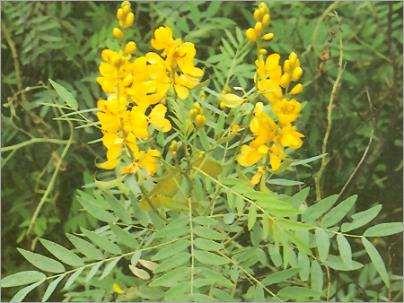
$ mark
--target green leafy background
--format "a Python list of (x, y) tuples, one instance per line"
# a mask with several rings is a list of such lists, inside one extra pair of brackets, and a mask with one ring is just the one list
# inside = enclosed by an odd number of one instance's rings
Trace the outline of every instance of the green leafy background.
[[(75, 139), (66, 145), (40, 142), (2, 153), (2, 276), (25, 270), (32, 271), (15, 247), (33, 264), (39, 261), (41, 270), (51, 269), (54, 273), (66, 271), (63, 264), (53, 259), (42, 260), (26, 251), (52, 256), (71, 266), (81, 266), (83, 261), (75, 253), (80, 253), (93, 262), (83, 273), (76, 271), (65, 284), (65, 292), (49, 292), (51, 300), (114, 300), (110, 290), (113, 280), (128, 288), (119, 300), (156, 300), (177, 298), (182, 289), (173, 289), (184, 274), (183, 264), (188, 260), (184, 247), (188, 245), (185, 240), (179, 240), (146, 256), (145, 261), (136, 253), (127, 255), (136, 274), (130, 276), (127, 270), (115, 270), (123, 261), (116, 256), (140, 247), (136, 240), (128, 236), (127, 230), (111, 223), (117, 220), (127, 225), (133, 219), (126, 214), (128, 205), (123, 200), (121, 209), (106, 204), (108, 191), (99, 191), (94, 184), (94, 177), (103, 178), (94, 165), (104, 157), (97, 128), (93, 127), (95, 102), (101, 93), (95, 81), (100, 50), (116, 44), (110, 35), (117, 3), (109, 2), (50, 3), (44, 2), (16, 3), (2, 2), (2, 146), (9, 146), (37, 138), (53, 138), (67, 143), (73, 130)], [(305, 135), (305, 143), (294, 157), (304, 159), (320, 154), (327, 121), (327, 106), (331, 90), (338, 71), (338, 36), (342, 36), (344, 71), (332, 113), (333, 125), (327, 150), (329, 161), (323, 177), (323, 197), (339, 192), (360, 161), (370, 141), (368, 153), (342, 195), (344, 199), (357, 193), (358, 199), (352, 207), (358, 218), (379, 214), (372, 224), (402, 221), (402, 46), (403, 8), (400, 2), (379, 3), (366, 1), (357, 3), (285, 2), (269, 2), (272, 18), (271, 29), (276, 36), (269, 49), (285, 55), (293, 50), (299, 54), (304, 70), (303, 83), (307, 86), (301, 99), (306, 102), (299, 125)], [(252, 13), (256, 2), (215, 2), (156, 2), (135, 4), (136, 22), (130, 32), (142, 52), (147, 50), (152, 31), (159, 25), (170, 25), (177, 35), (196, 44), (199, 61), (210, 81), (205, 93), (211, 98), (209, 91), (220, 90), (229, 75), (229, 86), (252, 86), (254, 54), (242, 52), (242, 30), (253, 24)], [(366, 264), (353, 274), (342, 271), (334, 272), (330, 297), (339, 300), (402, 300), (402, 237), (398, 235), (373, 240), (372, 236), (383, 236), (400, 231), (400, 226), (380, 226), (375, 230), (367, 229), (364, 235), (370, 237), (356, 240), (350, 245), (366, 249), (353, 252), (344, 235), (338, 235), (330, 250), (334, 253), (339, 251), (342, 261), (369, 254), (372, 263)], [(261, 256), (267, 253), (256, 244), (233, 257), (245, 268), (257, 266), (256, 276), (266, 288), (291, 279), (277, 294), (285, 300), (301, 300), (317, 298), (323, 282), (314, 280), (321, 268), (317, 261), (311, 261), (310, 273), (294, 268), (292, 263), (307, 264), (307, 255), (289, 251), (289, 261), (281, 258), (275, 247), (270, 249), (270, 260)], [(249, 231), (242, 231), (230, 224), (235, 220), (231, 213), (221, 220), (195, 222), (195, 257), (201, 264), (219, 266), (230, 263), (227, 257), (210, 252), (220, 250), (224, 233), (245, 233), (244, 241), (257, 242), (262, 231), (256, 223), (257, 209), (251, 206), (246, 219)], [(240, 274), (248, 275), (226, 265), (219, 274), (195, 267), (200, 285), (215, 283), (210, 296), (223, 300), (233, 298), (256, 301), (265, 298), (263, 287), (244, 286), (231, 294), (230, 290)], [(307, 186), (312, 186), (306, 200), (315, 201), (313, 176), (319, 169), (319, 160), (298, 166), (272, 181), (273, 190), (292, 196)], [(315, 230), (320, 259), (328, 260), (330, 267), (344, 270), (345, 262), (328, 257), (328, 235)], [(60, 113), (59, 108), (45, 104), (64, 104), (84, 110), (74, 127)], [(150, 264), (135, 265), (147, 261), (160, 263), (154, 273), (169, 272), (152, 281), (151, 288), (134, 276), (150, 275)], [(168, 242), (188, 230), (174, 221), (166, 234), (160, 232), (160, 243)], [(152, 223), (158, 228), (159, 219), (143, 214), (139, 209), (136, 220), (144, 227)], [(377, 268), (381, 257), (396, 283), (388, 289), (382, 283), (388, 279), (384, 269)], [(20, 276), (15, 280), (28, 279), (24, 284), (34, 283), (44, 278), (40, 272)], [(284, 261), (293, 266), (269, 274), (262, 269), (270, 264), (278, 268)], [(40, 300), (46, 288), (30, 292), (25, 299)], [(116, 236), (118, 245), (98, 236), (106, 230)], [(226, 198), (236, 211), (241, 202), (234, 194)], [(3, 299), (9, 300), (16, 292), (7, 288), (2, 291)], [(66, 252), (52, 242), (68, 247), (76, 246), (79, 252)], [(354, 229), (355, 215), (352, 223), (345, 221), (341, 231)], [(147, 234), (147, 230), (132, 228), (138, 239)], [(306, 218), (305, 222), (314, 222), (333, 206), (333, 201), (317, 218)], [(100, 230), (99, 220), (110, 225), (111, 229)], [(328, 212), (322, 220), (335, 218), (335, 213)], [(77, 277), (85, 288), (74, 288)], [(31, 220), (41, 200), (41, 207), (37, 217)], [(304, 287), (309, 275), (311, 288)], [(84, 235), (86, 240), (77, 239), (77, 234)], [(179, 215), (177, 222), (188, 222)], [(135, 290), (129, 287), (135, 283), (139, 286)], [(200, 294), (197, 300), (209, 299)], [(225, 184), (232, 188), (241, 188), (233, 184)], [(96, 274), (104, 279), (91, 279)], [(376, 202), (384, 207), (381, 213)], [(177, 260), (170, 260), (174, 252)]]

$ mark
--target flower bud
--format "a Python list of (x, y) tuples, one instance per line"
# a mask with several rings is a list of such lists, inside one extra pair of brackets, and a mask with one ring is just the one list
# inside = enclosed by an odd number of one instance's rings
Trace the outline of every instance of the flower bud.
[(128, 13), (128, 14), (123, 22), (123, 26), (121, 27), (125, 28), (128, 28), (132, 26), (134, 22), (134, 14), (132, 12)]
[(137, 47), (135, 42), (134, 41), (130, 41), (125, 45), (124, 49), (124, 53), (127, 55), (131, 54), (136, 51), (136, 49)]
[(296, 67), (293, 71), (292, 76), (292, 80), (294, 81), (298, 81), (301, 77), (303, 73), (303, 71), (301, 67)]
[(257, 40), (257, 36), (256, 33), (253, 28), (248, 28), (250, 29), (247, 29), (245, 33), (247, 38), (250, 42), (255, 42)]
[(267, 54), (267, 50), (263, 48), (259, 49), (259, 54), (262, 55), (266, 55)]
[(269, 41), (273, 39), (274, 35), (273, 33), (268, 33), (264, 35), (263, 38), (265, 41)]
[(255, 25), (254, 29), (257, 35), (257, 37), (260, 33), (262, 29), (262, 24), (261, 22), (257, 22)]
[(300, 94), (303, 90), (303, 85), (300, 83), (299, 83), (295, 85), (290, 92), (290, 94), (295, 95)]
[(122, 3), (121, 7), (124, 13), (125, 16), (127, 14), (132, 11), (131, 10), (130, 3), (128, 1), (124, 1), (129, 3), (126, 4)]
[(254, 14), (253, 15), (255, 20), (257, 21), (261, 20), (262, 16), (263, 15), (262, 10), (261, 10), (257, 8), (257, 9), (254, 10)]
[(120, 29), (116, 27), (114, 28), (113, 29), (112, 34), (114, 38), (119, 39), (123, 38), (123, 34), (124, 35), (121, 29)]
[(270, 22), (270, 16), (269, 14), (265, 14), (262, 19), (262, 22), (263, 26), (267, 26)]
[(291, 65), (295, 65), (296, 63), (297, 58), (297, 54), (295, 52), (291, 52), (289, 56), (289, 58)]
[(121, 7), (128, 6), (129, 6), (130, 9), (131, 5), (130, 2), (125, 0), (126, 1), (124, 1), (121, 3)]
[(264, 14), (267, 14), (269, 11), (268, 6), (263, 2), (261, 2), (258, 7), (259, 7), (259, 9), (263, 11)]
[(114, 53), (112, 50), (108, 49), (103, 49), (101, 53), (101, 57), (103, 61), (108, 62), (111, 60)]
[(123, 9), (121, 8), (120, 7), (117, 11), (116, 16), (118, 20), (123, 19), (125, 17), (125, 13)]
[(200, 114), (198, 114), (195, 118), (195, 123), (197, 127), (201, 127), (206, 123), (206, 119), (204, 115)]
[(283, 87), (287, 87), (285, 86), (289, 85), (290, 81), (291, 81), (291, 77), (289, 73), (284, 73), (281, 77), (280, 81), (280, 85)]

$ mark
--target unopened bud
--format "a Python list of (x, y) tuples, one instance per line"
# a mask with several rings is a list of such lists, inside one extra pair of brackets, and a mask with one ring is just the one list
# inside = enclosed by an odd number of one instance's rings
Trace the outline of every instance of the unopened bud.
[(124, 35), (121, 29), (120, 29), (116, 27), (114, 28), (113, 29), (112, 34), (114, 38), (119, 39), (123, 38), (123, 34)]
[(131, 54), (136, 51), (136, 49), (137, 47), (135, 42), (134, 41), (130, 41), (125, 45), (124, 49), (124, 53), (127, 55)]
[(206, 119), (204, 115), (200, 114), (198, 114), (195, 118), (195, 123), (197, 127), (203, 127), (201, 126), (205, 125), (206, 121)]
[(250, 42), (255, 42), (257, 39), (257, 35), (254, 29), (252, 28), (248, 28), (250, 29), (247, 29), (245, 33), (247, 38)]
[(268, 33), (264, 35), (263, 38), (265, 41), (269, 41), (273, 39), (274, 35), (273, 33)]

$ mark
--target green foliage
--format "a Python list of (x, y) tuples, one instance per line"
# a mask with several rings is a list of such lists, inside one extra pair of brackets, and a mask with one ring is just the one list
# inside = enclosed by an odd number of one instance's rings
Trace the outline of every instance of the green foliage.
[[(270, 48), (283, 54), (296, 50), (305, 68), (305, 105), (301, 124), (307, 140), (302, 150), (276, 175), (272, 175), (254, 190), (232, 159), (247, 138), (235, 137), (224, 144), (217, 139), (226, 135), (230, 124), (247, 122), (252, 105), (247, 103), (235, 110), (227, 111), (218, 109), (217, 96), (223, 90), (252, 86), (254, 59), (242, 30), (251, 24), (253, 3), (211, 2), (164, 2), (135, 4), (138, 20), (129, 33), (138, 42), (160, 24), (171, 25), (177, 35), (196, 43), (200, 60), (208, 76), (183, 104), (168, 102), (180, 139), (185, 142), (194, 155), (205, 149), (211, 151), (202, 162), (196, 155), (188, 171), (191, 182), (180, 172), (188, 168), (183, 160), (176, 166), (164, 165), (165, 175), (143, 185), (133, 177), (115, 179), (109, 172), (96, 172), (94, 164), (102, 158), (94, 101), (102, 95), (95, 82), (99, 50), (115, 43), (110, 37), (115, 3), (2, 3), (2, 91), (2, 164), (3, 258), (1, 286), (4, 300), (19, 301), (146, 301), (270, 301), (402, 301), (401, 243), (402, 223), (402, 100), (402, 3), (289, 3), (271, 2), (272, 29), (276, 34)], [(344, 72), (332, 116), (333, 126), (326, 154), (320, 154), (326, 123), (326, 106), (338, 69), (338, 35), (343, 39)], [(187, 122), (187, 112), (195, 99), (202, 103), (208, 123), (205, 129), (194, 131)], [(315, 198), (313, 178), (323, 158), (327, 161), (321, 197)], [(144, 210), (142, 190), (146, 190), (153, 205), (168, 200), (171, 207)], [(165, 148), (174, 137), (156, 139), (158, 145)], [(370, 147), (363, 163), (357, 166), (369, 141)], [(248, 101), (257, 97), (252, 92), (246, 92)], [(113, 289), (115, 283), (122, 287), (122, 293)], [(149, 46), (139, 42), (141, 53)], [(346, 183), (353, 172), (353, 180)]]

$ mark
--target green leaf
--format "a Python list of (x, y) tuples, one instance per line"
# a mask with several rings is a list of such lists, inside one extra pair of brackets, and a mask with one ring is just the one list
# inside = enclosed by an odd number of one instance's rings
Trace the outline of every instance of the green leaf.
[(91, 280), (98, 271), (101, 266), (103, 263), (104, 262), (99, 262), (95, 264), (94, 264), (89, 271), (86, 276), (85, 281), (87, 283)]
[(215, 241), (202, 238), (197, 238), (196, 240), (195, 238), (194, 244), (196, 247), (202, 249), (202, 250), (217, 251), (223, 248), (223, 246), (221, 243), (215, 242)]
[(310, 187), (305, 187), (305, 188), (295, 194), (291, 197), (291, 202), (294, 208), (299, 208), (302, 203), (305, 202), (306, 199), (310, 191)]
[(74, 235), (70, 234), (66, 234), (66, 235), (71, 243), (75, 246), (77, 250), (87, 257), (92, 260), (100, 260), (104, 258), (104, 257), (101, 251), (96, 248), (93, 244)]
[(309, 222), (313, 222), (321, 216), (326, 212), (334, 205), (338, 198), (338, 195), (332, 195), (321, 200), (307, 208), (302, 215), (303, 222), (304, 221)]
[(139, 247), (139, 244), (132, 234), (114, 224), (109, 224), (110, 228), (116, 237), (117, 242), (131, 249), (135, 249)]
[(93, 200), (87, 199), (84, 197), (80, 197), (78, 200), (82, 206), (90, 215), (99, 220), (105, 222), (110, 223), (115, 221), (116, 220), (114, 216), (110, 213), (107, 211), (103, 209), (98, 205), (94, 203), (93, 204)]
[(321, 261), (325, 261), (327, 259), (329, 252), (330, 242), (328, 233), (324, 230), (319, 228), (315, 230), (315, 238), (317, 249), (318, 249), (319, 257)]
[(338, 233), (337, 238), (338, 249), (340, 253), (340, 256), (343, 262), (349, 265), (352, 261), (352, 252), (351, 247), (345, 236), (341, 235), (343, 234), (339, 234)]
[(360, 212), (357, 213), (351, 216), (353, 220), (352, 222), (343, 223), (341, 227), (341, 231), (343, 232), (347, 232), (356, 229), (365, 225), (374, 219), (379, 213), (382, 208), (383, 207), (379, 204), (367, 210)]
[(64, 102), (70, 107), (73, 109), (77, 110), (78, 109), (78, 105), (77, 101), (74, 97), (68, 90), (58, 83), (50, 79), (48, 80), (56, 91), (58, 95), (62, 100)]
[(103, 272), (100, 277), (99, 280), (101, 280), (105, 277), (111, 273), (111, 272), (115, 267), (121, 258), (119, 257), (114, 259), (105, 265)]
[(127, 224), (131, 224), (132, 222), (131, 218), (128, 213), (128, 212), (121, 203), (123, 202), (114, 198), (109, 198), (108, 196), (107, 200), (112, 210), (116, 216), (120, 218), (123, 223)]
[(64, 265), (59, 262), (48, 257), (40, 255), (40, 254), (33, 253), (20, 248), (16, 248), (24, 257), (26, 259), (33, 265), (38, 268), (44, 271), (55, 273), (60, 273), (65, 271)]
[(257, 218), (257, 210), (255, 206), (256, 205), (251, 205), (249, 209), (248, 216), (248, 230), (251, 230), (255, 223)]
[(316, 299), (320, 298), (321, 294), (321, 292), (315, 291), (315, 290), (303, 287), (293, 286), (289, 286), (282, 288), (277, 294), (279, 297), (285, 300), (307, 301), (309, 299)]
[(63, 288), (64, 289), (66, 290), (67, 289), (72, 285), (82, 272), (84, 270), (84, 266), (83, 268), (81, 268), (74, 272), (67, 280)]
[(189, 262), (190, 256), (191, 255), (187, 252), (182, 252), (184, 253), (178, 253), (176, 257), (171, 259), (167, 259), (158, 264), (158, 266), (155, 271), (156, 273), (165, 272), (166, 272), (172, 269), (183, 265)]
[(213, 240), (223, 240), (227, 238), (227, 236), (217, 231), (205, 226), (198, 226), (194, 228), (194, 233), (199, 236), (205, 238)]
[(10, 302), (21, 302), (27, 295), (30, 292), (44, 282), (44, 280), (42, 281), (40, 281), (25, 287), (21, 289), (11, 298)]
[(272, 261), (276, 267), (280, 267), (282, 264), (282, 257), (280, 253), (279, 247), (280, 246), (276, 245), (269, 244), (268, 247), (268, 252)]
[(388, 288), (390, 287), (389, 275), (388, 274), (384, 263), (379, 253), (372, 243), (365, 238), (363, 236), (362, 241), (363, 246), (364, 245), (365, 249), (371, 260), (375, 268), (380, 275), (383, 281)]
[(303, 281), (307, 281), (310, 273), (310, 261), (307, 255), (308, 254), (303, 253), (299, 251), (297, 261), (299, 269), (299, 275), (301, 280)]
[(86, 237), (90, 239), (90, 241), (102, 249), (112, 254), (117, 255), (122, 253), (122, 252), (119, 246), (108, 240), (108, 238), (104, 236), (102, 236), (92, 231), (88, 230), (84, 228), (80, 228)]
[(56, 288), (60, 282), (65, 276), (66, 275), (62, 275), (58, 277), (50, 283), (49, 284), (43, 296), (41, 301), (44, 302), (46, 302), (50, 297), (53, 293)]
[(48, 240), (44, 239), (40, 239), (40, 241), (45, 248), (53, 255), (64, 263), (70, 265), (74, 267), (77, 267), (84, 266), (84, 262), (74, 253), (62, 246), (58, 244)]
[(365, 231), (364, 236), (369, 237), (380, 237), (387, 236), (398, 233), (402, 233), (404, 230), (404, 224), (401, 222), (391, 222), (387, 223), (383, 223), (375, 225), (369, 228)]
[(298, 273), (299, 269), (295, 268), (292, 268), (288, 269), (280, 271), (267, 275), (261, 282), (263, 285), (268, 286), (274, 284), (281, 283), (279, 282), (284, 282), (288, 279), (294, 276)]
[(363, 264), (360, 263), (356, 261), (352, 260), (353, 261), (349, 264), (344, 263), (340, 257), (339, 256), (329, 255), (326, 261), (324, 261), (324, 264), (335, 270), (340, 271), (351, 271), (359, 269), (363, 267)]
[(311, 288), (316, 291), (321, 292), (322, 292), (323, 288), (323, 273), (321, 267), (317, 261), (315, 260), (313, 260), (311, 264), (311, 271), (310, 275), (311, 279)]
[(327, 154), (325, 153), (323, 154), (309, 158), (306, 159), (296, 160), (290, 164), (292, 165), (290, 166), (294, 166), (301, 165), (316, 161), (326, 156)]
[(336, 224), (341, 221), (350, 210), (353, 206), (357, 199), (357, 195), (353, 195), (343, 201), (335, 207), (330, 210), (323, 218), (321, 222), (323, 226), (328, 227), (332, 226)]
[(172, 287), (178, 284), (178, 282), (184, 280), (188, 280), (189, 274), (189, 268), (187, 267), (180, 267), (175, 269), (164, 274), (156, 279), (152, 282), (151, 281), (150, 286), (156, 287), (161, 286), (168, 287)]
[(155, 261), (165, 259), (173, 256), (181, 252), (186, 250), (190, 244), (189, 240), (180, 240), (166, 246), (160, 249), (151, 259), (151, 260)]
[(196, 259), (203, 264), (210, 265), (222, 265), (230, 262), (229, 261), (229, 260), (223, 257), (218, 255), (211, 252), (204, 251), (200, 250), (195, 250), (194, 253)]
[(30, 284), (41, 280), (46, 278), (45, 274), (41, 272), (35, 271), (23, 271), (18, 273), (17, 273), (7, 276), (0, 280), (0, 286), (1, 288), (12, 287)]
[(286, 179), (270, 179), (268, 182), (269, 184), (283, 186), (293, 186), (302, 185), (305, 183), (298, 181)]

